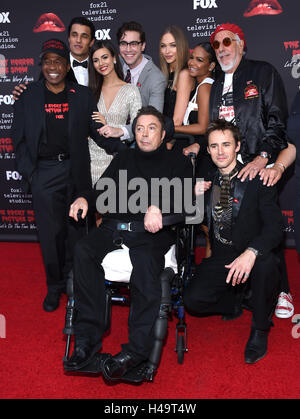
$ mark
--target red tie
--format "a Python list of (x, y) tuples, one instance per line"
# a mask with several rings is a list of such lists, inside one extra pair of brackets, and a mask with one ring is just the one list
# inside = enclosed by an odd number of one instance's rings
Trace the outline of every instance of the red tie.
[(131, 73), (129, 68), (127, 71), (127, 72), (126, 76), (124, 80), (126, 83), (131, 83)]

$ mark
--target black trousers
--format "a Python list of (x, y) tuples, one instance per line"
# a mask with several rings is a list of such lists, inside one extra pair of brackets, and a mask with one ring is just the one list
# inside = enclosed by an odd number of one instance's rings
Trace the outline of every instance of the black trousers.
[(122, 345), (123, 349), (133, 353), (143, 359), (147, 359), (153, 346), (153, 328), (158, 315), (161, 298), (161, 285), (159, 276), (164, 267), (164, 255), (172, 244), (172, 236), (167, 232), (162, 231), (154, 234), (149, 233), (117, 232), (111, 230), (101, 224), (100, 226), (78, 242), (75, 248), (74, 263), (74, 286), (76, 317), (75, 324), (75, 335), (78, 340), (88, 338), (93, 345), (100, 342), (105, 329), (105, 277), (101, 263), (106, 254), (119, 248), (114, 242), (115, 236), (122, 236), (124, 243), (129, 249), (130, 258), (133, 268), (130, 280), (131, 285), (130, 298), (130, 312), (128, 321), (129, 333), (129, 342)]
[(72, 269), (73, 259), (74, 245), (78, 239), (84, 235), (85, 231), (84, 227), (75, 222), (68, 216), (70, 204), (72, 201), (74, 189), (70, 177), (70, 160), (60, 161), (40, 160), (37, 168), (33, 176), (31, 186), (33, 200), (33, 204), (41, 249), (45, 270), (48, 291), (59, 292), (64, 291), (67, 277)]
[[(237, 285), (234, 287), (230, 284), (226, 284), (226, 278), (229, 270), (224, 267), (235, 259), (223, 254), (213, 255), (209, 258), (204, 260), (197, 268), (196, 275), (187, 286), (184, 292), (184, 303), (187, 310), (194, 314), (227, 314), (233, 312), (234, 305), (242, 290), (243, 284)], [(253, 322), (256, 328), (260, 330), (265, 330), (269, 328), (271, 323), (271, 318), (277, 300), (279, 284), (280, 280), (279, 263), (278, 259), (272, 253), (263, 258), (258, 257), (247, 281), (251, 281), (251, 305), (253, 309)]]

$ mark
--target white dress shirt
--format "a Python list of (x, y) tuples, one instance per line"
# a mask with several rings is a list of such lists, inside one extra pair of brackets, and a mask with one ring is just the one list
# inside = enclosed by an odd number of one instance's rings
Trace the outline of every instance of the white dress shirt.
[(132, 69), (130, 69), (128, 65), (124, 62), (123, 65), (123, 70), (125, 76), (129, 68), (131, 75), (131, 84), (137, 85), (137, 83), (141, 73), (148, 61), (148, 60), (143, 54), (141, 63)]
[[(74, 69), (73, 65), (74, 57), (73, 57), (70, 52), (70, 60), (71, 66), (74, 72), (77, 82), (81, 85), (88, 86), (88, 69), (81, 66), (76, 66)], [(88, 61), (88, 57), (86, 60), (82, 60), (84, 61)]]

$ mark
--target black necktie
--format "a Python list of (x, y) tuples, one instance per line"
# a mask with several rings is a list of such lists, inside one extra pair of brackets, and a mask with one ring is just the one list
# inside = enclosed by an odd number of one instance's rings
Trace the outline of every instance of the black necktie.
[(81, 66), (85, 68), (89, 67), (88, 66), (88, 62), (87, 60), (82, 62), (76, 61), (78, 60), (73, 60), (73, 67)]
[(128, 68), (124, 81), (127, 83), (131, 83), (131, 73), (129, 69)]

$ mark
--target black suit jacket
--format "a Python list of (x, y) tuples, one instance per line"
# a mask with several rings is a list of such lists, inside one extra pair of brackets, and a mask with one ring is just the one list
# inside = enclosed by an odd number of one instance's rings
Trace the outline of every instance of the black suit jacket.
[[(277, 248), (283, 239), (283, 223), (281, 211), (278, 204), (276, 187), (265, 187), (257, 175), (252, 181), (241, 182), (237, 177), (235, 183), (233, 199), (232, 230), (232, 235), (233, 243), (239, 255), (248, 247), (253, 247), (259, 251), (260, 256), (264, 257)], [(213, 234), (212, 221), (212, 186), (206, 195), (206, 207), (207, 225), (211, 236)], [(214, 182), (216, 181), (216, 176)]]
[[(113, 153), (127, 147), (121, 143), (119, 139), (106, 139), (96, 131), (103, 125), (94, 122), (91, 117), (93, 111), (97, 111), (97, 107), (91, 92), (88, 88), (72, 82), (66, 82), (69, 107), (68, 124), (68, 135), (72, 177), (76, 191), (81, 191), (85, 190), (91, 186), (90, 163), (90, 159), (88, 145), (88, 135), (92, 137), (96, 143), (110, 153)], [(32, 175), (37, 165), (39, 148), (40, 142), (47, 142), (46, 133), (46, 121), (44, 108), (45, 102), (44, 92), (45, 92), (44, 80), (40, 80), (29, 85), (20, 98), (14, 105), (14, 118), (12, 128), (12, 136), (16, 157), (17, 169), (22, 176), (22, 187), (27, 192), (29, 188)]]
[[(287, 100), (284, 85), (280, 76), (276, 69), (270, 63), (243, 58), (233, 75), (233, 102), (235, 114), (235, 121), (242, 135), (240, 154), (241, 154), (244, 162), (252, 161), (261, 151), (267, 151), (271, 156), (271, 162), (275, 161), (279, 152), (283, 149), (287, 147), (286, 135), (285, 131), (288, 114)], [(218, 119), (222, 96), (225, 73), (223, 73), (216, 79), (211, 88), (209, 112), (211, 120)]]

